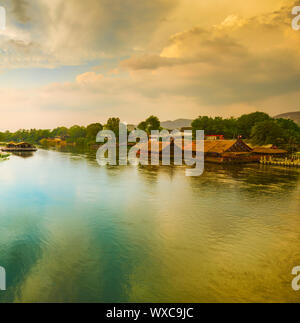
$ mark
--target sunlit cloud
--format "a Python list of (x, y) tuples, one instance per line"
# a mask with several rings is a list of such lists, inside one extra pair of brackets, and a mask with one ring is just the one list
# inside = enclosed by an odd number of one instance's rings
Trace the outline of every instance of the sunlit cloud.
[[(265, 0), (255, 4), (242, 1), (198, 1), (168, 0), (154, 0), (148, 1), (118, 0), (113, 2), (106, 0), (67, 1), (51, 0), (15, 0), (5, 2), (10, 19), (6, 30), (0, 33), (1, 56), (0, 67), (2, 74), (0, 93), (2, 102), (0, 110), (3, 117), (0, 126), (2, 130), (8, 128), (45, 127), (49, 128), (64, 124), (87, 123), (97, 120), (103, 122), (110, 116), (117, 116), (135, 123), (151, 114), (156, 114), (162, 119), (173, 119), (181, 117), (193, 118), (201, 114), (229, 116), (260, 110), (275, 114), (299, 109), (299, 96), (300, 66), (298, 55), (300, 48), (300, 36), (291, 27), (291, 9), (296, 1), (282, 0)], [(40, 85), (38, 77), (28, 87), (28, 74), (24, 75), (24, 68), (29, 69), (36, 67), (55, 70), (65, 66), (83, 66), (88, 63), (90, 67), (74, 76), (68, 78), (67, 82), (49, 80), (48, 85)], [(19, 86), (5, 87), (5, 81), (11, 70), (17, 70), (13, 77)]]

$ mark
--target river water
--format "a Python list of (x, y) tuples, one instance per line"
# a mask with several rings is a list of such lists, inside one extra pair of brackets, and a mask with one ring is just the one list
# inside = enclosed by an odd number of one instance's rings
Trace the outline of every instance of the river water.
[(98, 165), (93, 155), (65, 153), (54, 151), (40, 150), (31, 156), (11, 156), (10, 160), (0, 163), (0, 264), (7, 271), (7, 291), (0, 291), (0, 302), (215, 302), (291, 301), (300, 303), (300, 292), (294, 292), (291, 286), (293, 267), (300, 266), (300, 170), (257, 165), (234, 166), (206, 165), (205, 172), (201, 177), (185, 177), (185, 167), (164, 166), (160, 167), (143, 167), (139, 166), (105, 167)]

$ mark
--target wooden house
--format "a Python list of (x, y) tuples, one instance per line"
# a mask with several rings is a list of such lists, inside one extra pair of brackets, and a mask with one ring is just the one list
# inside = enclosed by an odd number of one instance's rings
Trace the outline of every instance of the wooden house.
[(286, 150), (280, 149), (273, 147), (269, 148), (263, 147), (254, 147), (252, 151), (252, 154), (260, 157), (265, 157), (263, 156), (270, 157), (270, 156), (277, 157), (286, 157), (287, 153), (288, 153)]
[[(252, 150), (243, 140), (240, 139), (236, 140), (204, 140), (204, 155), (205, 161), (209, 162), (218, 163), (242, 163), (257, 162), (257, 158), (252, 155)], [(195, 141), (193, 141), (184, 149), (191, 149), (194, 157), (197, 151), (201, 149), (201, 145)]]
[[(252, 149), (243, 141), (241, 139), (237, 140), (204, 140), (204, 153), (205, 161), (209, 162), (220, 163), (241, 163), (258, 162), (257, 157), (252, 155)], [(161, 157), (163, 152), (167, 150), (166, 152), (170, 151), (170, 157), (174, 157), (174, 155), (180, 153), (180, 147), (176, 146), (176, 141), (171, 140), (171, 143), (159, 142), (158, 149), (155, 150), (155, 153), (158, 153)], [(197, 152), (201, 152), (201, 143), (193, 140), (191, 140), (184, 145), (182, 145), (182, 153), (184, 150), (190, 150), (192, 156), (195, 157)], [(153, 142), (149, 141), (148, 143), (138, 144), (138, 148), (145, 153), (148, 150), (150, 158), (151, 152), (151, 148), (153, 151)], [(184, 157), (183, 153), (181, 157)]]
[(2, 151), (9, 152), (30, 152), (37, 151), (37, 148), (33, 145), (29, 143), (25, 142), (16, 143), (10, 142), (12, 143), (8, 143), (6, 147), (2, 148)]

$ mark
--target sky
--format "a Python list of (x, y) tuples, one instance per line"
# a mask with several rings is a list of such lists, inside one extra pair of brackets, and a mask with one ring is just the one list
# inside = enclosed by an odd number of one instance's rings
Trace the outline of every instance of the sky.
[(151, 115), (157, 115), (162, 121), (180, 118), (195, 118), (200, 115), (229, 117), (257, 111), (264, 111), (271, 115), (300, 110), (300, 32), (292, 29), (292, 8), (300, 3), (294, 0), (264, 0), (256, 1), (234, 0), (32, 0), (1, 0), (0, 5), (6, 8), (6, 30), (0, 30), (0, 131), (33, 128), (54, 128), (58, 126), (85, 125), (96, 122), (104, 123), (110, 117), (120, 117), (122, 121), (135, 124)]

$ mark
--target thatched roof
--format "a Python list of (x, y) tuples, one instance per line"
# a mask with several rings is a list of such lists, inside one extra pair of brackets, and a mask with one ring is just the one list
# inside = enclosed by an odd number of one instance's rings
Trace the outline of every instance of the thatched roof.
[(27, 142), (20, 142), (15, 145), (17, 146), (23, 146), (34, 147), (34, 145)]
[[(241, 140), (204, 140), (204, 152), (207, 153), (213, 153), (222, 154), (226, 152), (250, 152), (251, 150), (252, 149)], [(194, 152), (198, 150), (199, 152), (200, 146), (201, 148), (200, 141), (197, 145), (197, 141), (193, 141), (185, 148), (188, 150), (192, 149)]]
[[(149, 140), (148, 143), (139, 143), (135, 146), (137, 147), (142, 151), (147, 151), (147, 148), (150, 153), (152, 147), (152, 151), (155, 147), (155, 152), (159, 153), (163, 151), (163, 150), (169, 146), (169, 142), (158, 142)], [(158, 145), (158, 151), (157, 148), (157, 143)]]
[[(204, 153), (215, 153), (219, 154), (230, 153), (249, 153), (252, 149), (241, 140), (204, 140)], [(183, 146), (186, 150), (192, 150), (193, 152), (200, 151), (202, 146), (202, 142), (192, 141), (186, 142), (185, 147)], [(140, 143), (136, 145), (141, 151), (145, 151), (148, 149), (149, 153), (151, 150), (151, 140), (147, 143)], [(159, 142), (159, 151), (157, 152), (161, 152), (168, 147), (169, 143), (167, 142)], [(152, 149), (154, 147), (152, 144)], [(175, 143), (176, 145), (176, 140)]]
[(269, 148), (259, 147), (255, 147), (252, 152), (254, 153), (263, 154), (286, 154), (287, 152), (286, 150), (280, 149)]
[(6, 145), (8, 146), (17, 147), (24, 146), (33, 147), (35, 146), (31, 144), (26, 142), (22, 142), (14, 143), (16, 142), (11, 142)]

